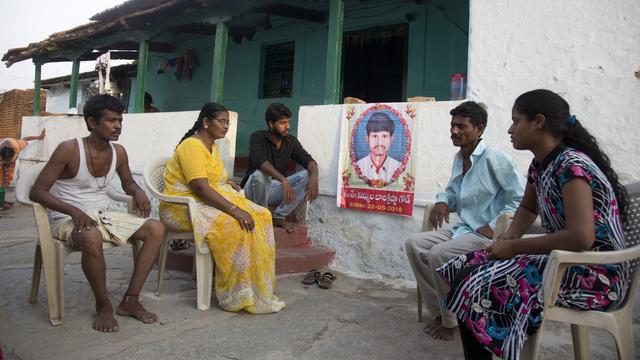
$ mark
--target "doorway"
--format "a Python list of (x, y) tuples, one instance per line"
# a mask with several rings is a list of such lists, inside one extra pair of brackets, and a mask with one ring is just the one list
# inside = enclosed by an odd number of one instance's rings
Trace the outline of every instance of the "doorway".
[(349, 96), (361, 99), (369, 103), (380, 102), (402, 102), (405, 96), (405, 87), (407, 56), (407, 36), (408, 28), (406, 24), (371, 28), (345, 33), (343, 40), (342, 89), (342, 98)]

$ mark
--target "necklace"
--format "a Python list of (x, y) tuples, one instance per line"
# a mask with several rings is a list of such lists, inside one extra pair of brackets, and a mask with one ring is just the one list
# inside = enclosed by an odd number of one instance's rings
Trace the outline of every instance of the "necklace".
[[(104, 180), (102, 185), (99, 184), (98, 179), (97, 177), (92, 175), (95, 181), (98, 188), (102, 190), (106, 188), (108, 184), (107, 180), (108, 170), (104, 177), (103, 175)], [(85, 137), (85, 142), (87, 146), (89, 153), (90, 161), (93, 172), (93, 173), (97, 173), (95, 167), (92, 156), (91, 149), (90, 145), (87, 139)], [(112, 151), (110, 151), (109, 156), (109, 162), (107, 163), (111, 164), (112, 160)]]

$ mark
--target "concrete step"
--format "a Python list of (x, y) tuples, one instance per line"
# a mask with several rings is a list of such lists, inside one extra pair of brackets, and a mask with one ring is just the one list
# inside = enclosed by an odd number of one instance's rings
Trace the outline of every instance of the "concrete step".
[[(327, 267), (331, 262), (335, 255), (335, 251), (319, 246), (311, 245), (308, 236), (308, 230), (306, 226), (298, 229), (293, 233), (289, 234), (283, 231), (283, 235), (276, 235), (276, 273), (281, 274), (288, 273), (307, 272), (313, 269), (317, 269)], [(177, 251), (170, 250), (167, 256), (167, 270), (176, 270), (191, 273), (193, 264), (193, 248)], [(306, 237), (302, 241), (299, 233), (303, 233)]]
[(193, 268), (193, 248), (177, 251), (169, 250), (167, 255), (166, 270), (177, 270), (183, 272), (191, 273)]
[(313, 269), (318, 269), (326, 267), (332, 262), (336, 252), (330, 249), (318, 246), (311, 246), (307, 247), (276, 249), (276, 273), (279, 274), (292, 273), (307, 272)]
[(275, 237), (276, 249), (292, 248), (299, 247), (306, 247), (310, 245), (309, 230), (307, 225), (295, 224), (293, 233), (288, 233), (282, 228), (278, 227), (274, 227), (274, 235)]
[[(313, 269), (317, 269), (327, 267), (331, 262), (335, 255), (334, 251), (323, 247), (312, 246), (308, 247), (301, 247), (276, 249), (276, 274), (307, 272)], [(174, 252), (170, 251), (167, 256), (167, 270), (176, 270), (189, 273), (192, 272), (193, 254), (184, 251)]]

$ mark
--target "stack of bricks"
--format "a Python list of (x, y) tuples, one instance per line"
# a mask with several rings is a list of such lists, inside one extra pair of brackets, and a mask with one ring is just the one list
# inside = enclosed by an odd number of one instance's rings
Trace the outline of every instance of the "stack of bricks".
[[(22, 90), (18, 89), (14, 89), (0, 94), (0, 138), (20, 138), (21, 134), (22, 116), (31, 116), (33, 113), (33, 89)], [(46, 105), (46, 91), (41, 89), (41, 114), (44, 113)]]

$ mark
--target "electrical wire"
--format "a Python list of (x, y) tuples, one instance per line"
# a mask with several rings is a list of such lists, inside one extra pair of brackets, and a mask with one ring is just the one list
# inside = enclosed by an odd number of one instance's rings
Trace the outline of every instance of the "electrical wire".
[(429, 0), (427, 0), (427, 4), (432, 6), (438, 9), (444, 16), (450, 24), (451, 24), (459, 30), (466, 36), (468, 37), (468, 31), (466, 30), (452, 19), (446, 11), (446, 6), (441, 6), (436, 4)]

